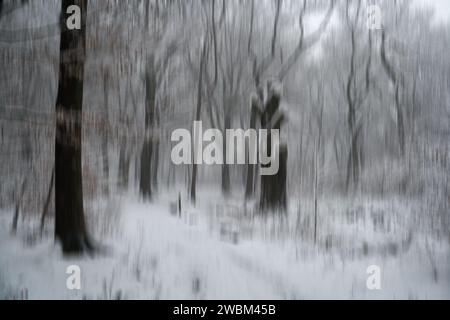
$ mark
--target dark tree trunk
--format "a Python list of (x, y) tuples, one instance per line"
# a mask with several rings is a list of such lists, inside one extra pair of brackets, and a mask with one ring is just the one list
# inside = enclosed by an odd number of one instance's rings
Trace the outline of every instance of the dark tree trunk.
[(127, 152), (126, 144), (127, 142), (125, 137), (121, 139), (121, 141), (119, 155), (118, 181), (118, 185), (119, 189), (123, 190), (127, 190), (128, 188), (129, 176), (131, 158), (129, 154)]
[(158, 180), (159, 160), (159, 143), (160, 139), (159, 124), (160, 124), (159, 113), (157, 109), (156, 111), (156, 119), (155, 126), (158, 130), (155, 135), (153, 140), (154, 146), (153, 158), (152, 167), (152, 184), (155, 191), (158, 187)]
[(154, 150), (153, 169), (152, 184), (154, 189), (156, 190), (158, 186), (158, 182), (159, 158), (159, 142), (155, 142)]
[[(222, 165), (221, 176), (221, 181), (222, 193), (224, 196), (228, 196), (230, 193), (230, 166), (224, 162), (224, 164)], [(224, 150), (224, 161), (225, 161), (226, 154), (226, 150)]]
[[(222, 194), (227, 197), (230, 193), (230, 165), (226, 163), (227, 153), (226, 143), (224, 143), (223, 146), (223, 161), (221, 176), (221, 180)], [(229, 114), (229, 108), (232, 106), (228, 105), (225, 105), (226, 110), (225, 111), (226, 113), (224, 121), (224, 126), (223, 135), (225, 138), (226, 134), (226, 130), (231, 128), (231, 118)]]
[(141, 196), (145, 200), (151, 200), (152, 196), (152, 183), (151, 179), (152, 167), (152, 162), (154, 147), (154, 138), (152, 129), (155, 123), (156, 95), (156, 77), (153, 56), (148, 61), (148, 63), (145, 78), (146, 97), (145, 108), (145, 132), (144, 141), (141, 153), (140, 162), (140, 179), (139, 183)]
[[(206, 56), (207, 45), (207, 41), (204, 41), (201, 55), (200, 60), (200, 65), (197, 92), (197, 104), (196, 108), (195, 121), (200, 121), (201, 119), (202, 96), (203, 74), (204, 67)], [(196, 193), (197, 171), (197, 165), (194, 159), (192, 169), (192, 176), (191, 181), (190, 194), (191, 202), (195, 205), (196, 199)], [(195, 137), (195, 131), (192, 135), (194, 140), (194, 144), (196, 144), (197, 140)], [(193, 153), (194, 158), (197, 156)]]
[(406, 137), (405, 131), (404, 120), (403, 111), (400, 98), (400, 85), (398, 84), (396, 85), (395, 102), (397, 117), (397, 127), (399, 143), (400, 151), (401, 156), (404, 157), (405, 155), (405, 135)]
[(28, 177), (25, 177), (23, 182), (22, 183), (21, 187), (20, 192), (16, 200), (16, 204), (14, 216), (13, 218), (12, 229), (13, 234), (15, 234), (17, 231), (18, 219), (19, 219), (21, 204), (22, 206), (22, 201), (24, 196), (27, 184)]
[(352, 191), (351, 186), (353, 186), (353, 193), (357, 190), (359, 183), (361, 169), (360, 164), (359, 136), (362, 128), (362, 119), (358, 125), (357, 120), (357, 113), (360, 107), (360, 103), (358, 103), (355, 94), (355, 70), (356, 68), (355, 63), (356, 41), (356, 32), (353, 27), (350, 32), (351, 40), (351, 46), (350, 71), (347, 79), (346, 88), (346, 97), (348, 108), (347, 123), (349, 131), (349, 142), (350, 146), (347, 161), (347, 172), (345, 186), (346, 192), (349, 193)]
[[(250, 156), (248, 155), (247, 169), (246, 188), (245, 198), (248, 199), (252, 198), (254, 196), (255, 184), (255, 177), (256, 165), (250, 163)], [(256, 129), (256, 122), (258, 114), (258, 110), (260, 109), (259, 104), (259, 100), (255, 97), (256, 98), (252, 99), (251, 106), (251, 108), (250, 129)], [(250, 151), (251, 147), (250, 149), (249, 147), (249, 153)]]
[[(60, 21), (61, 31), (59, 77), (58, 91), (56, 105), (55, 171), (55, 238), (61, 242), (64, 254), (77, 254), (87, 250), (91, 252), (93, 248), (87, 233), (84, 214), (82, 185), (81, 130), (83, 94), (83, 84), (85, 57), (85, 43), (87, 0), (63, 0), (62, 4)], [(78, 5), (81, 9), (81, 17), (82, 23), (81, 30), (70, 30), (66, 29), (67, 8), (72, 5)]]
[(347, 194), (352, 191), (351, 187), (353, 182), (353, 191), (357, 190), (359, 182), (361, 169), (361, 153), (362, 155), (360, 140), (360, 132), (362, 128), (362, 123), (355, 129), (354, 122), (349, 122), (351, 137), (349, 153), (347, 163), (346, 189)]
[[(287, 177), (287, 162), (288, 150), (286, 145), (280, 145), (279, 152), (279, 169), (277, 173), (273, 175), (261, 175), (261, 182), (260, 207), (261, 212), (276, 211), (284, 212), (287, 207), (286, 187)], [(284, 120), (284, 116), (281, 110), (279, 110), (280, 104), (280, 95), (276, 92), (271, 92), (261, 116), (261, 128), (268, 130), (267, 149), (267, 154), (270, 155), (274, 152), (271, 147), (271, 139), (272, 141), (271, 129), (281, 129), (281, 125)]]
[(151, 167), (152, 149), (152, 145), (150, 139), (146, 137), (143, 146), (141, 153), (140, 162), (140, 179), (139, 183), (140, 189), (140, 194), (144, 200), (151, 200), (152, 195), (151, 176)]
[(287, 207), (287, 194), (286, 190), (287, 174), (287, 163), (288, 151), (286, 145), (281, 145), (279, 153), (279, 170), (277, 174), (273, 175), (261, 175), (261, 185), (260, 208), (262, 212), (273, 211), (279, 211), (284, 212)]

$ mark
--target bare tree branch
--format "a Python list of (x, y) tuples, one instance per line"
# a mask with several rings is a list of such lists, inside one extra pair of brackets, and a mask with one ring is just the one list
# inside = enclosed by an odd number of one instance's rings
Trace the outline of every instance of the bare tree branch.
[[(285, 63), (281, 68), (278, 74), (278, 79), (282, 81), (292, 67), (298, 60), (301, 55), (319, 41), (323, 33), (326, 29), (328, 25), (332, 15), (335, 6), (336, 0), (331, 0), (330, 4), (326, 14), (324, 18), (317, 29), (311, 34), (308, 37), (304, 38), (303, 25), (301, 22), (301, 35), (299, 43), (297, 47), (287, 59)], [(302, 13), (300, 17), (302, 23), (303, 18)]]

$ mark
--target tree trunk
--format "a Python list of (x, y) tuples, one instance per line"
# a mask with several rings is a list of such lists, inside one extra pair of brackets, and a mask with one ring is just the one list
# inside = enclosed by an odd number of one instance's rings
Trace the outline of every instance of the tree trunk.
[(14, 214), (12, 226), (12, 231), (14, 235), (17, 231), (17, 229), (18, 221), (20, 213), (20, 208), (22, 204), (23, 196), (24, 196), (27, 184), (28, 177), (29, 176), (25, 177), (23, 182), (22, 183), (21, 187), (20, 192), (16, 200), (15, 214)]
[(122, 137), (120, 145), (119, 158), (118, 179), (118, 185), (119, 189), (123, 190), (127, 190), (128, 188), (129, 176), (131, 158), (127, 151), (126, 145), (127, 141), (126, 142), (126, 137)]
[(156, 95), (156, 78), (153, 55), (151, 56), (147, 63), (147, 68), (145, 78), (146, 97), (145, 108), (145, 132), (144, 141), (141, 153), (140, 162), (140, 179), (139, 183), (141, 196), (145, 200), (151, 200), (152, 196), (152, 183), (151, 179), (152, 171), (152, 162), (154, 147), (154, 138), (152, 129), (155, 121)]
[[(314, 158), (315, 158), (314, 163), (314, 244), (318, 243), (317, 242), (317, 228), (318, 208), (318, 153), (319, 149), (318, 146), (320, 146), (320, 142), (316, 144), (315, 143)], [(320, 141), (320, 137), (319, 135), (319, 139)]]
[[(248, 199), (252, 198), (254, 195), (254, 190), (256, 165), (250, 163), (250, 157), (248, 153), (247, 171), (246, 188), (245, 198)], [(251, 108), (250, 129), (255, 129), (256, 131), (256, 121), (258, 113), (259, 105), (258, 107), (259, 101), (255, 96), (255, 99), (252, 99), (251, 106)], [(249, 153), (251, 148), (250, 146), (249, 151)]]
[[(225, 142), (223, 145), (223, 159), (224, 161), (222, 166), (221, 179), (222, 194), (225, 196), (229, 196), (230, 192), (230, 165), (226, 163), (227, 155), (227, 146)], [(225, 112), (226, 112), (224, 123), (224, 128), (223, 133), (225, 137), (226, 135), (226, 129), (230, 129), (231, 123), (231, 119), (228, 111), (231, 106), (229, 105), (224, 107), (226, 108)]]
[[(60, 23), (61, 30), (59, 74), (58, 91), (56, 105), (55, 169), (55, 238), (61, 242), (63, 253), (68, 254), (76, 254), (92, 250), (93, 248), (86, 229), (83, 204), (82, 175), (81, 140), (84, 66), (85, 62), (85, 52), (87, 0), (62, 0)], [(81, 9), (81, 18), (82, 24), (81, 29), (68, 30), (66, 26), (67, 14), (67, 8), (72, 5), (78, 5)]]
[(159, 126), (160, 122), (159, 117), (159, 112), (160, 111), (156, 110), (155, 125), (155, 127), (158, 131), (154, 137), (153, 141), (154, 145), (153, 159), (152, 164), (152, 184), (155, 191), (158, 187), (158, 176), (159, 166), (159, 162), (160, 142), (159, 144), (160, 138)]
[[(201, 119), (202, 94), (203, 72), (206, 54), (206, 40), (204, 40), (203, 47), (200, 59), (199, 79), (198, 81), (197, 102), (195, 118), (195, 121), (200, 121)], [(194, 151), (193, 155), (194, 159), (192, 167), (192, 176), (191, 181), (190, 194), (191, 202), (195, 205), (196, 199), (196, 193), (197, 171), (197, 165), (195, 159), (196, 155)], [(196, 134), (201, 134), (193, 132), (194, 145), (196, 144), (199, 139), (196, 138)], [(198, 146), (194, 146), (194, 150), (198, 149)]]
[(109, 123), (109, 98), (107, 86), (109, 77), (106, 71), (104, 77), (104, 107), (105, 125), (102, 131), (102, 139), (101, 146), (102, 156), (103, 178), (103, 184), (102, 182), (103, 190), (103, 194), (109, 197), (109, 168), (108, 149), (108, 145)]
[(40, 226), (40, 231), (41, 235), (42, 235), (45, 223), (45, 219), (48, 213), (52, 192), (54, 185), (54, 181), (55, 171), (54, 167), (53, 167), (50, 181), (46, 199), (41, 217)]
[[(277, 173), (273, 175), (261, 175), (261, 182), (260, 207), (261, 212), (274, 211), (279, 211), (284, 212), (287, 207), (287, 194), (286, 190), (287, 174), (287, 162), (288, 152), (287, 145), (280, 145), (279, 150), (279, 169)], [(270, 97), (265, 105), (264, 110), (261, 116), (261, 128), (268, 130), (267, 149), (267, 154), (270, 155), (274, 152), (271, 147), (271, 142), (272, 138), (270, 129), (276, 129), (280, 130), (284, 117), (283, 113), (279, 110), (280, 104), (280, 95), (276, 92), (272, 92)]]

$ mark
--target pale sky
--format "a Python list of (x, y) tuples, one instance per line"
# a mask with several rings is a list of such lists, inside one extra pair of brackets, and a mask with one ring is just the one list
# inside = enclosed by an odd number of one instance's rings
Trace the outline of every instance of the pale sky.
[(435, 17), (438, 21), (442, 21), (449, 20), (450, 18), (450, 0), (415, 0), (417, 6), (434, 6), (436, 9), (435, 13)]

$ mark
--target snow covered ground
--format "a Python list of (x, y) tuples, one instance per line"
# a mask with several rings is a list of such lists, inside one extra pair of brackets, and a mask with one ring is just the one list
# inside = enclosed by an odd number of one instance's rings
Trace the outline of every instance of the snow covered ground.
[[(227, 206), (215, 206), (213, 197), (197, 209), (183, 209), (182, 217), (170, 213), (168, 200), (153, 204), (144, 204), (134, 199), (127, 199), (105, 207), (103, 215), (109, 215), (109, 226), (103, 226), (104, 236), (99, 236), (100, 227), (92, 232), (109, 248), (102, 256), (71, 259), (63, 258), (50, 235), (38, 240), (28, 236), (38, 223), (31, 221), (28, 226), (21, 225), (16, 236), (10, 234), (11, 211), (0, 212), (0, 299), (15, 299), (21, 298), (36, 299), (317, 299), (450, 299), (450, 259), (448, 242), (437, 243), (418, 237), (404, 237), (400, 230), (391, 230), (391, 236), (386, 235), (377, 240), (377, 234), (366, 220), (359, 225), (353, 219), (348, 226), (342, 226), (341, 234), (351, 234), (350, 241), (344, 237), (332, 237), (324, 230), (333, 230), (332, 224), (319, 230), (322, 235), (316, 247), (310, 239), (290, 235), (292, 228), (283, 229), (283, 223), (250, 219), (235, 224), (232, 216), (224, 218)], [(81, 269), (81, 290), (69, 290), (66, 286), (66, 267), (77, 264)], [(381, 267), (381, 290), (367, 290), (367, 268), (370, 264)], [(279, 236), (272, 236), (274, 228), (279, 231)], [(392, 235), (400, 234), (398, 244)], [(372, 240), (362, 240), (365, 235)]]

